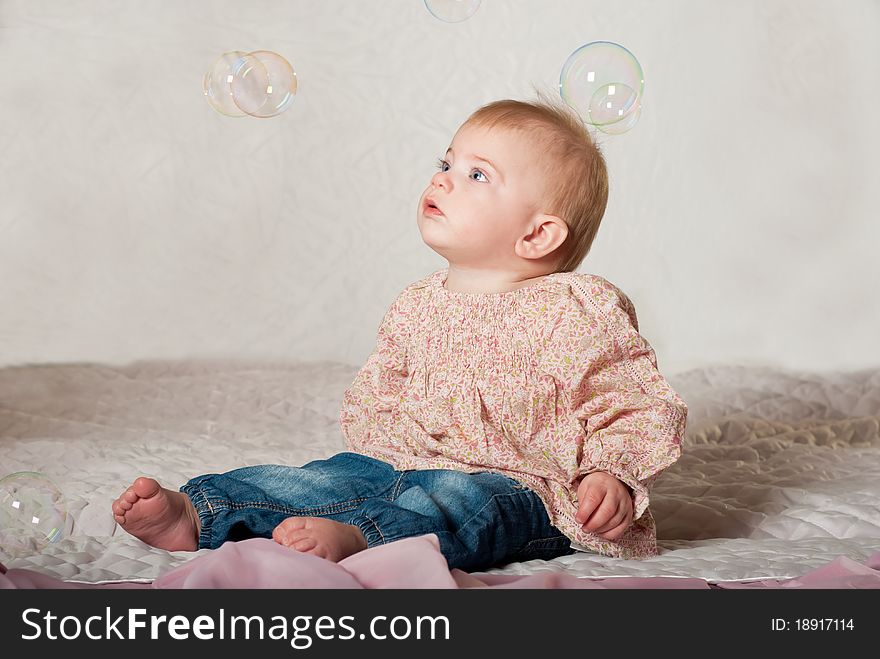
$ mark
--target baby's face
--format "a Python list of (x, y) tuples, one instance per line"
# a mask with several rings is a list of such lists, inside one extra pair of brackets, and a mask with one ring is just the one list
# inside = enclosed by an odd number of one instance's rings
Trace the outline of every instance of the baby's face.
[(459, 129), (449, 149), (440, 163), (440, 171), (434, 175), (420, 198), (417, 219), (423, 241), (453, 265), (469, 267), (504, 269), (515, 261), (514, 246), (518, 238), (529, 233), (532, 221), (542, 210), (540, 201), (543, 197), (543, 182), (534, 143), (521, 133), (499, 128), (490, 129), (466, 124)]

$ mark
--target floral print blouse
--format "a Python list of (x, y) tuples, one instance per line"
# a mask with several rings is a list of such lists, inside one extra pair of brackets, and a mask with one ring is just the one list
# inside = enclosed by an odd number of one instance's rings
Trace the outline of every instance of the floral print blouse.
[[(634, 307), (624, 293), (600, 276), (578, 273), (553, 273), (521, 289), (499, 293), (461, 293), (445, 288), (447, 270), (440, 270), (407, 287), (392, 304), (379, 327), (376, 347), (343, 396), (340, 422), (349, 449), (391, 463), (397, 470), (443, 468), (468, 472), (485, 471), (501, 472), (530, 487), (542, 498), (552, 523), (571, 539), (573, 547), (620, 558), (642, 558), (657, 554), (655, 523), (648, 508), (650, 487), (660, 472), (679, 459), (688, 407), (658, 371), (654, 350), (639, 333)], [(633, 492), (634, 524), (615, 542), (583, 531), (575, 520), (578, 484), (584, 475), (597, 470), (611, 473)]]

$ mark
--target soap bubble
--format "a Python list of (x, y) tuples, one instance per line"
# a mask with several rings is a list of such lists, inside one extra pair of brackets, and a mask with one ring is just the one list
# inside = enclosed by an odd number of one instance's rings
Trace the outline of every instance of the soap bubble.
[(595, 125), (598, 130), (607, 134), (621, 134), (631, 129), (637, 123), (641, 116), (642, 109), (640, 102), (635, 110), (621, 120), (613, 123)]
[[(220, 56), (210, 71), (205, 74), (203, 82), (203, 88), (206, 99), (213, 109), (222, 114), (234, 117), (245, 116), (245, 112), (238, 107), (233, 100), (231, 84), (235, 76), (248, 62), (248, 54), (241, 51), (229, 51)], [(255, 61), (251, 63), (252, 67)]]
[(644, 89), (644, 79), (641, 65), (629, 50), (618, 44), (606, 41), (595, 41), (580, 47), (570, 55), (564, 65), (560, 75), (559, 87), (562, 98), (586, 122), (605, 132), (624, 132), (636, 124), (641, 113), (641, 100)]
[(297, 80), (295, 71), (286, 59), (274, 52), (262, 50), (251, 52), (233, 77), (231, 84), (232, 95), (235, 105), (249, 115), (265, 118), (275, 116), (286, 110), (292, 102), (297, 90)]
[(57, 542), (63, 534), (67, 517), (67, 507), (60, 490), (50, 479), (39, 473), (25, 471), (11, 474), (0, 480), (0, 552), (9, 556), (18, 556), (37, 553), (51, 543)]
[(640, 116), (641, 106), (641, 98), (633, 88), (621, 83), (614, 83), (601, 86), (592, 97), (588, 110), (588, 122), (604, 132), (615, 134), (624, 132), (633, 126)]
[(464, 21), (475, 13), (481, 4), (481, 0), (424, 0), (427, 8), (432, 15), (443, 21), (452, 23)]
[(262, 50), (249, 53), (241, 51), (230, 51), (222, 54), (204, 77), (203, 88), (206, 99), (213, 109), (226, 116), (237, 117), (248, 115), (264, 118), (278, 115), (289, 107), (297, 90), (296, 74), (289, 62), (277, 53)]

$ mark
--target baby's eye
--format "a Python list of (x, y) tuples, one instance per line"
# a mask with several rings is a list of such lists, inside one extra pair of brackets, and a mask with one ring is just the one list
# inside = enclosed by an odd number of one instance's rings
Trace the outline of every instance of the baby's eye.
[(470, 176), (474, 180), (480, 182), (484, 182), (488, 181), (487, 177), (482, 171), (478, 169), (473, 169)]
[(450, 166), (449, 163), (442, 159), (438, 159), (436, 166), (441, 172), (445, 172), (449, 170)]

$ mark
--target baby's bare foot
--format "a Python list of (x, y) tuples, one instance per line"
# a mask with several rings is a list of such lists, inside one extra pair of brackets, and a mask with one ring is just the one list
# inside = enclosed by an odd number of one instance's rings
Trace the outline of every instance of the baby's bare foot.
[(116, 521), (123, 529), (151, 546), (171, 551), (183, 550), (192, 551), (198, 549), (199, 519), (197, 513), (188, 496), (162, 487), (152, 478), (140, 477), (112, 503), (112, 510)]
[(289, 517), (274, 528), (272, 537), (278, 543), (304, 553), (309, 553), (336, 562), (367, 548), (367, 541), (358, 527), (323, 518), (307, 517)]

